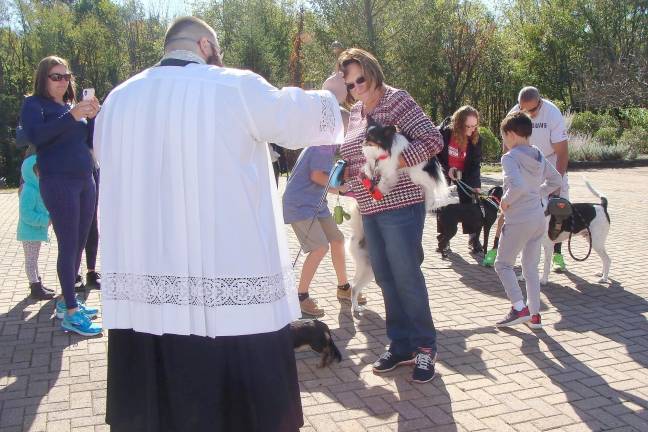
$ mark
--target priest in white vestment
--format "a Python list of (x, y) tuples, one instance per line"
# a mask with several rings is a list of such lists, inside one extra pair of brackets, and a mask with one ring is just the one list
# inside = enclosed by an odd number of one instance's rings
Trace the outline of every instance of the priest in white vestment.
[(287, 325), (300, 316), (300, 312), (267, 142), (273, 142), (287, 148), (342, 143), (343, 128), (337, 99), (330, 91), (305, 91), (295, 88), (277, 89), (252, 72), (223, 67), (215, 31), (198, 19), (186, 17), (176, 20), (167, 33), (163, 60), (112, 90), (96, 121), (94, 143), (103, 175), (99, 200), (101, 233), (103, 325), (109, 330), (107, 421), (114, 431), (296, 431), (303, 424), (293, 352)]

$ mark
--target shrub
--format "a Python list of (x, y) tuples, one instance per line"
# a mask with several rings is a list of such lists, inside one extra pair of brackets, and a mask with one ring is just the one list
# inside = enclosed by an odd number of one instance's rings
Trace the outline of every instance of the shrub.
[(575, 113), (572, 120), (571, 127), (572, 131), (581, 133), (594, 134), (601, 128), (606, 127), (611, 127), (617, 129), (620, 127), (618, 120), (614, 117), (608, 114), (597, 114), (586, 110), (585, 112)]
[(648, 108), (629, 108), (627, 109), (620, 110), (620, 116), (622, 120), (623, 126), (628, 129), (639, 127), (643, 128), (644, 130), (648, 130)]
[(636, 158), (636, 152), (627, 145), (623, 144), (609, 145), (604, 145), (592, 138), (588, 143), (585, 143), (578, 148), (570, 150), (570, 160), (581, 161), (604, 161), (615, 160), (632, 159)]
[(624, 131), (618, 141), (619, 145), (623, 145), (627, 146), (637, 153), (648, 154), (648, 130), (638, 126)]
[(617, 144), (618, 139), (618, 135), (617, 133), (618, 129), (613, 127), (603, 127), (598, 130), (594, 136), (595, 139), (604, 145), (611, 146)]
[(497, 162), (500, 160), (502, 152), (502, 145), (500, 141), (490, 129), (486, 127), (480, 127), (479, 132), (482, 142), (482, 158), (484, 162)]

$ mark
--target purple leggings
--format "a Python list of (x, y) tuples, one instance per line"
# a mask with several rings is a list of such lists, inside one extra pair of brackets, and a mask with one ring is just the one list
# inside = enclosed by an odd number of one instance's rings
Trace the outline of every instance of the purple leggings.
[(42, 198), (49, 212), (53, 227), (57, 238), (58, 246), (57, 273), (67, 308), (72, 309), (77, 307), (76, 295), (74, 289), (75, 279), (80, 267), (81, 255), (85, 245), (92, 222), (96, 204), (96, 189), (93, 177), (89, 175), (85, 177), (47, 176), (40, 179), (40, 189)]

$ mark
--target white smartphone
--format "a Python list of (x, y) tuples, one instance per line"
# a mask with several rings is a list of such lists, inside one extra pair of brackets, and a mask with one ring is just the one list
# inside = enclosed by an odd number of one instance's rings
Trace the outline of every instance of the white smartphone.
[(95, 95), (95, 92), (94, 88), (87, 88), (82, 90), (82, 100), (88, 100), (92, 99)]

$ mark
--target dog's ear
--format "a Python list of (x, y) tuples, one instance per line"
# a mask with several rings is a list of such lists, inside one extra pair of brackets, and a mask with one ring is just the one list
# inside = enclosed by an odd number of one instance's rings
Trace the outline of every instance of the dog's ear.
[(383, 128), (385, 137), (389, 138), (390, 139), (395, 135), (397, 131), (395, 126), (387, 126)]

